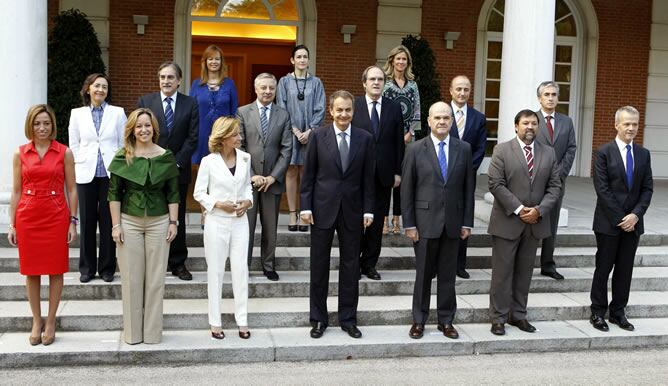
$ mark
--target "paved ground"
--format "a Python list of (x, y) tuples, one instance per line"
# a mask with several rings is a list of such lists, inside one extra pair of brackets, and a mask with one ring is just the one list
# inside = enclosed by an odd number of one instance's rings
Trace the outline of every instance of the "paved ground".
[(0, 370), (0, 384), (174, 384), (178, 383), (199, 384), (236, 384), (240, 385), (257, 384), (400, 384), (407, 385), (430, 384), (539, 384), (668, 384), (668, 349), (660, 350), (647, 349), (638, 351), (619, 351), (552, 353), (502, 354), (454, 357), (407, 358), (396, 359), (282, 363), (278, 362), (250, 364), (206, 365), (175, 367), (151, 366), (117, 367), (68, 367), (9, 370)]

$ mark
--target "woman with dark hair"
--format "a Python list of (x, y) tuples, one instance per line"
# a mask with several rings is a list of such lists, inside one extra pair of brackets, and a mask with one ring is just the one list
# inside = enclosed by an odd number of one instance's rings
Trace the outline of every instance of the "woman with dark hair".
[(109, 168), (111, 175), (108, 197), (112, 220), (112, 237), (117, 246), (122, 288), (123, 318), (123, 339), (127, 344), (148, 343), (160, 343), (162, 334), (162, 324), (164, 285), (170, 245), (177, 233), (177, 220), (179, 200), (178, 170), (174, 153), (157, 145), (159, 131), (156, 118), (150, 109), (140, 108), (129, 114), (124, 133), (124, 148), (118, 151)]
[(209, 154), (208, 141), (214, 121), (221, 116), (235, 116), (238, 105), (238, 96), (234, 81), (227, 77), (227, 71), (224, 60), (222, 49), (215, 45), (210, 45), (204, 51), (201, 58), (201, 77), (194, 80), (191, 86), (190, 95), (198, 101), (199, 115), (199, 128), (197, 148), (192, 156), (192, 164), (199, 164), (202, 158)]
[(324, 88), (320, 78), (308, 73), (309, 51), (305, 45), (298, 45), (293, 50), (290, 60), (294, 67), (294, 71), (282, 77), (278, 83), (276, 101), (277, 105), (287, 110), (290, 116), (293, 136), (293, 143), (291, 161), (287, 171), (285, 180), (286, 188), (286, 193), (290, 215), (288, 227), (289, 231), (300, 231), (304, 232), (308, 230), (308, 225), (299, 225), (298, 207), (300, 178), (303, 172), (303, 156), (311, 131), (322, 124), (326, 109), (326, 105)]
[[(110, 83), (106, 75), (99, 73), (93, 73), (86, 78), (81, 89), (82, 107), (72, 109), (69, 124), (69, 144), (74, 156), (76, 180), (79, 199), (81, 220), (81, 234), (79, 268), (81, 282), (86, 283), (93, 279), (98, 273), (105, 282), (112, 282), (117, 266), (115, 246), (111, 238), (111, 220), (107, 198), (109, 182), (108, 168), (115, 154), (123, 145), (123, 128), (127, 119), (123, 108), (111, 105), (107, 102), (110, 98)], [(99, 225), (100, 238), (99, 249), (99, 261), (97, 255), (96, 231)]]
[[(56, 141), (56, 123), (55, 114), (49, 106), (42, 104), (30, 107), (25, 124), (25, 134), (29, 142), (19, 147), (13, 156), (13, 185), (9, 210), (8, 241), (11, 245), (18, 246), (19, 253), (20, 273), (26, 276), (27, 295), (33, 317), (31, 334), (28, 341), (32, 345), (42, 344), (49, 345), (55, 341), (56, 314), (61, 297), (63, 285), (63, 274), (68, 271), (69, 253), (68, 244), (76, 238), (77, 212), (77, 192), (74, 174), (74, 158), (71, 150)], [(40, 297), (41, 275), (49, 275), (49, 308), (46, 322), (41, 317)]]
[[(414, 80), (414, 75), (412, 71), (412, 59), (409, 51), (404, 45), (400, 45), (393, 48), (389, 53), (385, 64), (383, 67), (386, 77), (386, 81), (383, 93), (383, 97), (393, 100), (401, 105), (404, 123), (404, 141), (407, 145), (415, 138), (415, 131), (419, 131), (421, 123), (420, 112), (420, 98), (417, 84)], [(400, 188), (398, 187), (393, 190), (393, 203), (392, 234), (400, 234), (400, 218), (401, 214), (400, 199)], [(387, 218), (385, 216), (383, 228), (383, 234), (389, 233)]]

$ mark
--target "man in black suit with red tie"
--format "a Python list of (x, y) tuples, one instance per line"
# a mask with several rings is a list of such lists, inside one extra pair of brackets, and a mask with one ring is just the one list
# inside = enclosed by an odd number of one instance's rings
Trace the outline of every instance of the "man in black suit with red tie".
[[(487, 139), (486, 116), (466, 103), (470, 97), (471, 87), (471, 82), (465, 75), (459, 75), (452, 79), (449, 91), (452, 98), (450, 105), (453, 113), (452, 127), (450, 131), (451, 136), (462, 140), (470, 145), (472, 154), (472, 165), (474, 178), (483, 160), (484, 156)], [(458, 252), (457, 265), (457, 276), (467, 280), (470, 276), (466, 269), (467, 245), (468, 238), (460, 240)], [(474, 180), (474, 191), (475, 189), (475, 178)]]
[[(375, 146), (375, 192), (373, 213), (375, 218), (382, 219), (388, 212), (390, 204), (392, 189), (398, 187), (401, 181), (401, 165), (403, 158), (405, 146), (403, 138), (403, 123), (401, 107), (398, 103), (382, 96), (385, 80), (385, 73), (378, 66), (369, 66), (363, 71), (362, 79), (365, 95), (355, 99), (352, 125), (366, 130), (373, 135)], [(373, 280), (381, 280), (380, 275), (375, 268), (381, 251), (383, 221), (375, 221), (370, 227), (366, 228), (362, 234), (360, 264), (361, 274)]]
[(191, 178), (191, 157), (197, 145), (199, 121), (198, 106), (197, 101), (193, 98), (177, 91), (182, 77), (182, 72), (179, 66), (173, 61), (166, 61), (159, 67), (158, 72), (160, 91), (139, 97), (138, 107), (148, 108), (153, 111), (158, 121), (160, 133), (158, 140), (158, 145), (174, 153), (179, 171), (179, 187), (180, 195), (177, 230), (177, 235), (170, 245), (168, 265), (168, 271), (182, 280), (192, 280), (192, 276), (185, 265), (188, 253), (186, 245), (185, 222), (186, 199), (188, 188)]
[[(639, 112), (634, 107), (625, 106), (618, 109), (615, 115), (615, 126), (617, 133), (615, 140), (599, 147), (595, 155), (594, 175), (593, 179), (597, 197), (593, 226), (597, 243), (596, 264), (590, 296), (592, 301), (590, 322), (597, 330), (608, 331), (609, 327), (604, 319), (605, 313), (609, 310), (609, 321), (623, 329), (633, 331), (634, 327), (625, 316), (625, 310), (628, 300), (636, 250), (639, 242), (639, 237), (644, 233), (643, 218), (649, 206), (653, 192), (653, 184), (650, 154), (648, 150), (632, 142), (639, 128)], [(613, 268), (612, 287), (612, 299), (608, 306), (607, 297), (607, 284), (609, 275)]]
[(329, 272), (332, 243), (334, 232), (338, 234), (340, 255), (339, 274), (338, 315), (341, 328), (354, 338), (359, 338), (363, 335), (357, 327), (357, 308), (359, 293), (359, 279), (360, 233), (373, 223), (374, 173), (374, 143), (372, 135), (367, 131), (351, 125), (353, 113), (353, 97), (348, 91), (336, 91), (330, 98), (329, 103), (333, 124), (315, 130), (309, 139), (304, 161), (304, 171), (301, 184), (301, 220), (311, 226), (310, 267), (310, 320), (312, 327), (310, 334), (312, 338), (321, 338), (328, 324), (327, 298), (329, 285)]

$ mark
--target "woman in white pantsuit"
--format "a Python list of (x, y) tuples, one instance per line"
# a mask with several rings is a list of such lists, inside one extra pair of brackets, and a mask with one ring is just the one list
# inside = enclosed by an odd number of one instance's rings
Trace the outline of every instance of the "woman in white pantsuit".
[(235, 307), (235, 317), (241, 339), (248, 339), (250, 335), (247, 320), (248, 276), (247, 255), (249, 232), (246, 210), (252, 206), (252, 194), (250, 164), (250, 154), (240, 150), (241, 138), (239, 131), (239, 122), (236, 118), (222, 117), (215, 121), (208, 142), (210, 154), (202, 158), (194, 189), (194, 198), (205, 208), (204, 242), (205, 256), (207, 263), (208, 312), (212, 338), (224, 339), (221, 316), (221, 294), (226, 261), (229, 255), (230, 260), (232, 283)]

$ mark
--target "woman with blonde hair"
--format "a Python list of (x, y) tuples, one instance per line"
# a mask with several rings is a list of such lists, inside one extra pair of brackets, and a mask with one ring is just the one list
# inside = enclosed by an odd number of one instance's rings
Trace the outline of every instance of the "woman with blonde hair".
[[(9, 211), (8, 242), (14, 246), (18, 246), (19, 254), (20, 273), (26, 276), (27, 295), (33, 318), (29, 343), (34, 346), (40, 343), (48, 346), (55, 341), (56, 314), (61, 297), (63, 285), (63, 274), (68, 271), (69, 243), (76, 239), (77, 212), (78, 202), (75, 179), (73, 151), (56, 141), (56, 120), (54, 111), (48, 105), (40, 104), (30, 107), (25, 122), (25, 135), (29, 142), (19, 147), (13, 157), (13, 189), (11, 194)], [(40, 297), (41, 275), (49, 275), (49, 307), (46, 322), (41, 317)]]
[[(415, 132), (420, 130), (421, 121), (420, 112), (420, 97), (417, 84), (414, 80), (414, 75), (412, 71), (412, 58), (408, 49), (404, 45), (399, 45), (390, 50), (385, 64), (383, 68), (387, 78), (382, 96), (400, 103), (404, 122), (404, 142), (407, 144), (414, 140)], [(400, 188), (396, 187), (393, 193), (393, 203), (392, 234), (400, 234), (400, 217), (401, 213), (400, 202)], [(389, 233), (387, 217), (384, 218), (383, 234)]]
[(240, 124), (236, 118), (220, 117), (214, 123), (208, 143), (210, 154), (203, 158), (198, 173), (194, 189), (194, 198), (201, 204), (205, 211), (204, 230), (204, 247), (207, 267), (208, 312), (212, 340), (225, 338), (222, 326), (220, 303), (225, 265), (229, 256), (235, 308), (235, 318), (238, 328), (239, 337), (247, 340), (250, 336), (247, 320), (248, 281), (249, 274), (247, 262), (247, 256), (249, 240), (249, 229), (247, 211), (253, 204), (250, 155), (239, 149), (241, 145)]
[(201, 76), (193, 81), (189, 95), (197, 100), (199, 113), (199, 127), (197, 148), (192, 156), (192, 164), (199, 164), (202, 158), (209, 153), (207, 145), (214, 121), (221, 116), (235, 116), (238, 105), (238, 96), (234, 81), (227, 77), (227, 71), (224, 60), (222, 49), (215, 45), (210, 45), (204, 51), (201, 58)]
[(123, 318), (123, 339), (127, 344), (148, 343), (160, 343), (162, 335), (164, 281), (170, 244), (177, 234), (177, 220), (179, 197), (178, 179), (179, 173), (173, 153), (157, 145), (159, 130), (156, 118), (151, 110), (140, 107), (129, 115), (124, 132), (124, 148), (118, 151), (108, 168), (111, 174), (108, 197), (112, 221), (112, 238), (117, 246), (122, 288)]

